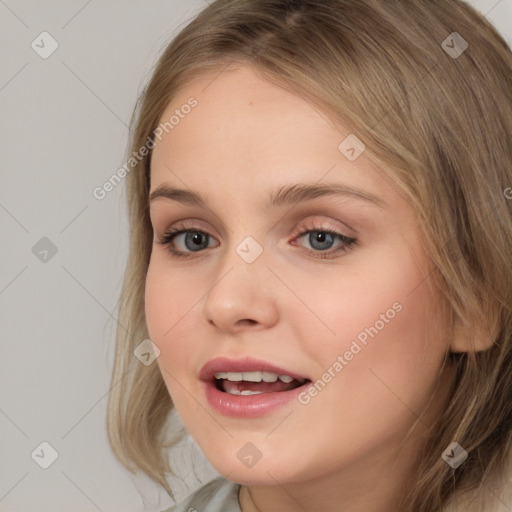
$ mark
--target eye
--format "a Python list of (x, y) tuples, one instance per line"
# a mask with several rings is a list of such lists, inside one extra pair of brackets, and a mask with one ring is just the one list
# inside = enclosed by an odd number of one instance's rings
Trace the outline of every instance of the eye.
[[(198, 229), (186, 229), (184, 225), (180, 224), (169, 229), (159, 241), (160, 244), (166, 246), (171, 255), (178, 257), (189, 257), (188, 251), (193, 252), (197, 252), (212, 246), (208, 243), (214, 238), (207, 233)], [(175, 245), (181, 245), (185, 249), (176, 249)]]
[[(307, 228), (303, 227), (299, 233), (290, 244), (294, 245), (298, 245), (296, 241), (305, 238), (311, 249), (307, 249), (307, 253), (315, 257), (324, 258), (331, 258), (350, 249), (357, 243), (356, 239), (348, 237), (334, 230), (320, 226), (314, 226)], [(212, 236), (194, 226), (188, 226), (185, 224), (181, 223), (167, 230), (162, 238), (158, 240), (159, 244), (166, 246), (171, 255), (180, 258), (187, 258), (191, 257), (191, 253), (199, 252), (212, 246), (210, 242), (214, 240)], [(335, 250), (330, 249), (337, 239), (339, 243)], [(175, 248), (181, 245), (182, 248)]]
[[(348, 237), (334, 230), (320, 226), (302, 229), (297, 238), (300, 239), (304, 238), (308, 244), (313, 248), (308, 250), (308, 253), (316, 257), (325, 258), (329, 258), (336, 257), (337, 254), (345, 252), (351, 248), (357, 243), (356, 239)], [(335, 242), (337, 239), (339, 243), (338, 249), (330, 250)]]

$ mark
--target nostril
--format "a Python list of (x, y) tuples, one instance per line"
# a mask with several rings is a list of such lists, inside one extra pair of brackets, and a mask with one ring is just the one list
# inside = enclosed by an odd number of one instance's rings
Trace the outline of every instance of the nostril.
[(244, 319), (240, 320), (236, 323), (244, 325), (245, 324), (252, 325), (257, 324), (257, 321), (256, 321), (252, 319)]

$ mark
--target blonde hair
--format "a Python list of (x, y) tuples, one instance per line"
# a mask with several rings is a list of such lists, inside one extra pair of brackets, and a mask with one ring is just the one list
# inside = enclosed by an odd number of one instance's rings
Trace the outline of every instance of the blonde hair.
[[(265, 78), (300, 95), (319, 106), (335, 123), (340, 122), (366, 144), (366, 154), (401, 188), (418, 216), (428, 253), (437, 270), (432, 275), (444, 295), (452, 331), (463, 329), (470, 344), (466, 352), (449, 354), (456, 369), (448, 400), (432, 431), (415, 474), (405, 491), (401, 511), (428, 512), (439, 510), (451, 499), (470, 491), (481, 500), (490, 493), (491, 476), (504, 474), (506, 459), (512, 448), (512, 257), (512, 212), (505, 193), (512, 184), (512, 52), (493, 26), (473, 8), (460, 0), (322, 0), (216, 0), (199, 13), (173, 40), (161, 55), (148, 85), (139, 98), (132, 120), (130, 155), (151, 141), (165, 107), (190, 80), (206, 71), (220, 71), (229, 65), (249, 65)], [(116, 457), (131, 471), (142, 470), (172, 494), (165, 476), (173, 471), (165, 455), (164, 437), (168, 415), (173, 405), (157, 365), (143, 366), (132, 354), (137, 344), (149, 337), (144, 314), (144, 290), (153, 237), (148, 205), (151, 151), (127, 175), (127, 193), (130, 227), (130, 249), (119, 305), (119, 322), (107, 422), (109, 440)], [(469, 454), (467, 461), (454, 471), (440, 456), (452, 441), (457, 441)], [(473, 339), (484, 325), (492, 340)], [(452, 33), (456, 32), (468, 43), (465, 52), (460, 38)]]

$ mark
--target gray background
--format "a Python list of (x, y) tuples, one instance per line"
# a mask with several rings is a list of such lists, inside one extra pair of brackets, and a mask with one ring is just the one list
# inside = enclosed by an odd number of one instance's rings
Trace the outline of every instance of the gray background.
[[(32, 1), (0, 0), (1, 62), (0, 66), (1, 152), (0, 225), (2, 241), (0, 264), (0, 324), (1, 328), (0, 391), (0, 511), (18, 512), (147, 511), (160, 510), (173, 502), (146, 478), (133, 478), (114, 458), (106, 442), (105, 414), (110, 382), (117, 300), (128, 249), (128, 228), (125, 215), (124, 184), (119, 185), (100, 202), (91, 194), (122, 165), (127, 138), (127, 128), (137, 96), (160, 52), (171, 38), (206, 2), (201, 0), (160, 0), (124, 2), (120, 0)], [(178, 498), (215, 473), (189, 438), (175, 452), (184, 480), (171, 482)], [(473, 4), (491, 20), (512, 45), (512, 0), (472, 0)], [(45, 59), (30, 46), (34, 40), (40, 53), (49, 52), (51, 40), (39, 34), (46, 31), (59, 43), (56, 51)], [(183, 455), (189, 448), (195, 452), (201, 472), (193, 474), (188, 457)], [(46, 470), (38, 465), (51, 462), (51, 451), (40, 443), (49, 442), (59, 456)]]

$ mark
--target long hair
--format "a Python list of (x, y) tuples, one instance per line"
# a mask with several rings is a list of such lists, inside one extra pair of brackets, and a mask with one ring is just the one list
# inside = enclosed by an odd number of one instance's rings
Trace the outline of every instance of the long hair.
[[(442, 291), (451, 330), (462, 329), (467, 335), (468, 351), (449, 354), (456, 369), (446, 405), (434, 426), (400, 510), (408, 512), (437, 512), (451, 500), (463, 495), (482, 500), (492, 493), (492, 478), (503, 474), (512, 446), (512, 188), (512, 52), (493, 26), (473, 8), (459, 0), (216, 0), (201, 11), (169, 44), (158, 61), (147, 86), (139, 98), (132, 119), (129, 155), (147, 153), (136, 160), (126, 176), (130, 247), (121, 294), (111, 392), (109, 396), (107, 426), (110, 444), (117, 458), (131, 471), (142, 470), (172, 494), (165, 476), (173, 472), (165, 455), (166, 420), (173, 405), (157, 365), (144, 366), (132, 354), (139, 343), (149, 337), (144, 314), (144, 291), (153, 238), (149, 207), (151, 149), (160, 117), (171, 100), (189, 81), (207, 71), (221, 71), (229, 65), (251, 65), (261, 76), (317, 105), (333, 123), (340, 122), (365, 143), (367, 155), (400, 187), (417, 214), (427, 252), (436, 269), (432, 277)], [(467, 461), (454, 471), (440, 455), (455, 440), (469, 453)], [(476, 333), (489, 331), (488, 339), (476, 339)]]

